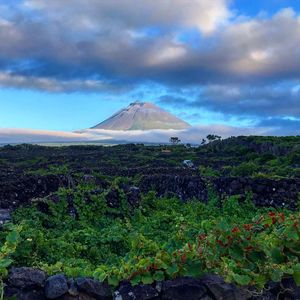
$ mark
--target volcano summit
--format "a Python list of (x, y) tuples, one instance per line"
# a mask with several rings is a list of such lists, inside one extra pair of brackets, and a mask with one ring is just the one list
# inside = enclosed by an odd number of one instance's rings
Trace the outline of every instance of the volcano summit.
[(121, 130), (119, 131), (130, 130), (141, 130), (164, 129), (174, 129), (178, 130), (185, 129), (191, 127), (188, 123), (180, 119), (166, 111), (155, 105), (151, 103), (145, 102), (133, 102), (128, 107), (121, 110), (113, 115), (109, 118), (97, 125), (91, 128), (92, 129)]

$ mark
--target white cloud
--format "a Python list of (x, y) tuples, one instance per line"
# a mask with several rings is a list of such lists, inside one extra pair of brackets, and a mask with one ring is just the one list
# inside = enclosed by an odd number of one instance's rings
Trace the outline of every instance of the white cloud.
[(66, 81), (50, 78), (44, 77), (39, 77), (20, 75), (13, 74), (6, 72), (0, 72), (0, 87), (8, 87), (28, 89), (34, 89), (56, 93), (57, 92), (75, 92), (79, 90), (87, 92), (106, 91), (112, 87), (109, 84), (98, 80), (64, 80)]
[(120, 141), (146, 143), (168, 143), (171, 136), (178, 136), (183, 143), (192, 143), (199, 144), (204, 137), (208, 134), (218, 134), (225, 138), (231, 136), (236, 135), (267, 134), (271, 132), (271, 128), (239, 128), (221, 125), (210, 125), (204, 126), (200, 125), (184, 130), (153, 130), (143, 131), (139, 130), (133, 131), (120, 131), (88, 129), (75, 132), (44, 131), (42, 130), (14, 129), (0, 129), (0, 143), (24, 143), (53, 142), (79, 142), (96, 141), (100, 142), (115, 141)]

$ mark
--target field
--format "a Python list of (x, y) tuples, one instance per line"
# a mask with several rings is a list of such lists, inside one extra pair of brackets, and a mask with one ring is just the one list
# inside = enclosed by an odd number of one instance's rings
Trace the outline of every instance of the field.
[[(109, 285), (114, 290), (120, 288), (124, 281), (130, 282), (132, 286), (154, 286), (158, 283), (184, 277), (201, 278), (209, 274), (219, 275), (228, 283), (233, 283), (239, 289), (245, 289), (249, 292), (248, 299), (268, 299), (260, 296), (270, 292), (270, 283), (278, 283), (273, 292), (274, 298), (296, 299), (290, 287), (284, 287), (285, 280), (292, 280), (294, 289), (300, 282), (300, 215), (298, 207), (300, 187), (300, 137), (238, 137), (209, 143), (200, 147), (191, 147), (187, 145), (166, 146), (122, 145), (107, 147), (91, 145), (60, 147), (46, 147), (30, 145), (7, 146), (0, 148), (0, 204), (2, 210), (11, 214), (11, 221), (3, 226), (0, 236), (2, 247), (0, 253), (0, 268), (3, 287), (10, 284), (8, 280), (10, 267), (29, 267), (41, 269), (49, 276), (63, 273), (69, 278), (91, 278)], [(182, 164), (186, 160), (192, 161), (192, 165)]]

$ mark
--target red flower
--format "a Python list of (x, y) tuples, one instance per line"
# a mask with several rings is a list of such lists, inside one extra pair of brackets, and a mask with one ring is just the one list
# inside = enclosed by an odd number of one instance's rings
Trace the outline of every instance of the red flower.
[(245, 246), (245, 251), (251, 251), (255, 248), (251, 246), (247, 246), (246, 248)]
[(232, 230), (232, 233), (236, 233), (240, 232), (240, 229), (238, 227), (234, 227)]
[(276, 215), (276, 213), (274, 212), (270, 212), (267, 214), (271, 217), (275, 217)]
[(252, 227), (252, 224), (244, 224), (244, 228), (248, 231), (250, 231)]
[(284, 213), (278, 213), (279, 216), (283, 222), (285, 221), (285, 217)]
[(184, 253), (181, 257), (181, 262), (184, 263), (186, 262), (187, 258), (186, 254)]
[(200, 234), (199, 237), (200, 240), (205, 240), (206, 238), (206, 234)]
[(226, 246), (221, 240), (217, 240), (217, 242), (220, 246), (225, 247)]
[(298, 228), (299, 223), (298, 222), (297, 220), (295, 223), (294, 221), (293, 227)]

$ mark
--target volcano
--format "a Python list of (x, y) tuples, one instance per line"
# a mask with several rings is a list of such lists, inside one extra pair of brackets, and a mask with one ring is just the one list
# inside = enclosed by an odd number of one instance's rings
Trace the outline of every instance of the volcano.
[(151, 103), (147, 102), (133, 102), (128, 107), (121, 110), (113, 115), (109, 118), (95, 126), (90, 129), (97, 129), (116, 130), (120, 131), (133, 130), (141, 130), (164, 129), (173, 129), (177, 130), (186, 129), (192, 126), (191, 125), (168, 112), (157, 106)]

